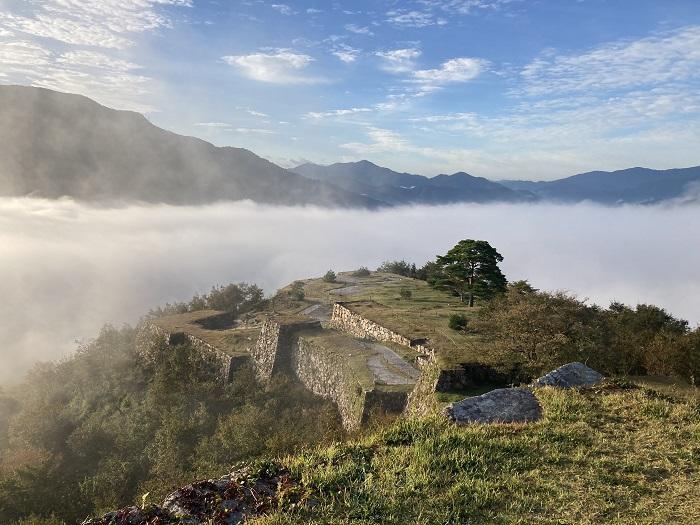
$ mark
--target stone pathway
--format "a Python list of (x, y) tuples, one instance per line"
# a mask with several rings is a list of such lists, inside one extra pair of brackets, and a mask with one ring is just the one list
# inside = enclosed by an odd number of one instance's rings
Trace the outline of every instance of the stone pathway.
[(360, 341), (360, 344), (366, 349), (375, 353), (367, 359), (367, 364), (372, 371), (377, 381), (388, 385), (408, 385), (416, 383), (420, 376), (420, 372), (408, 363), (391, 349), (378, 343), (366, 341)]
[(304, 315), (324, 323), (328, 322), (330, 319), (332, 311), (332, 307), (330, 305), (322, 304), (318, 303), (310, 306), (300, 312), (300, 314)]

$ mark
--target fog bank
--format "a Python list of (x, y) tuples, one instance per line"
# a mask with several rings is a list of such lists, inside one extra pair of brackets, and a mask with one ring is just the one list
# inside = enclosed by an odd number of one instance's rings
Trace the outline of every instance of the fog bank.
[(322, 275), (327, 269), (348, 270), (364, 265), (373, 268), (385, 260), (402, 258), (420, 264), (445, 251), (462, 238), (488, 239), (505, 257), (502, 267), (509, 280), (527, 279), (538, 289), (564, 289), (604, 306), (614, 299), (633, 304), (644, 302), (657, 304), (695, 324), (700, 320), (700, 206), (611, 208), (589, 205), (470, 205), (401, 208), (375, 212), (302, 208), (277, 208), (245, 203), (230, 203), (197, 207), (133, 206), (117, 209), (92, 208), (68, 200), (0, 199), (0, 382), (17, 380), (36, 360), (57, 358), (75, 349), (75, 341), (93, 338), (103, 323), (133, 323), (150, 308), (168, 301), (187, 300), (195, 293), (207, 291), (212, 285), (240, 281), (257, 282), (269, 293), (294, 279)]

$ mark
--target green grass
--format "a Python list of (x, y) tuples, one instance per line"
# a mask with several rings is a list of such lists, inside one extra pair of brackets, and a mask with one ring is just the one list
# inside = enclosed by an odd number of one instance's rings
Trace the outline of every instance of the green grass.
[(233, 357), (247, 355), (249, 348), (255, 345), (260, 332), (260, 327), (234, 328), (218, 330), (211, 330), (203, 328), (197, 321), (215, 315), (223, 313), (213, 310), (203, 310), (158, 318), (150, 321), (169, 333), (185, 332), (192, 335), (206, 342)]
[(280, 461), (301, 481), (301, 489), (312, 504), (306, 507), (284, 505), (274, 514), (252, 521), (257, 525), (326, 524), (602, 524), (700, 524), (700, 405), (686, 397), (671, 397), (651, 389), (611, 383), (594, 389), (569, 391), (546, 388), (535, 391), (544, 409), (544, 420), (528, 425), (476, 425), (457, 427), (438, 418), (403, 419), (360, 439), (288, 457)]
[[(459, 332), (449, 329), (448, 324), (450, 316), (456, 313), (464, 314), (469, 319), (478, 315), (479, 307), (469, 308), (460, 302), (458, 298), (444, 291), (434, 289), (424, 281), (387, 273), (372, 272), (370, 276), (354, 279), (349, 271), (338, 274), (338, 281), (350, 278), (356, 283), (325, 283), (319, 279), (305, 281), (305, 289), (307, 297), (327, 302), (348, 301), (367, 301), (351, 307), (359, 314), (411, 339), (426, 338), (430, 340), (430, 346), (436, 350), (438, 359), (445, 369), (464, 362), (478, 362), (488, 364), (497, 364), (489, 355), (484, 353), (480, 344), (480, 338), (472, 334)], [(358, 288), (353, 293), (341, 296), (328, 293), (332, 290), (354, 285)], [(410, 299), (405, 299), (400, 296), (401, 289), (409, 290), (411, 295)]]

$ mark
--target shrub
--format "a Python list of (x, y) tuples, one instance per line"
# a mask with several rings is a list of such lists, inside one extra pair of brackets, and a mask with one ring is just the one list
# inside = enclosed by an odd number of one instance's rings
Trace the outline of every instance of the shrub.
[(358, 269), (352, 274), (355, 277), (365, 277), (370, 275), (370, 272), (367, 267), (363, 266)]
[(412, 295), (412, 291), (411, 290), (406, 288), (402, 288), (399, 293), (399, 294), (402, 299), (407, 300), (411, 299)]
[(332, 270), (330, 270), (324, 275), (323, 280), (325, 282), (332, 283), (336, 282), (336, 273)]
[(295, 281), (292, 285), (289, 294), (290, 298), (297, 301), (303, 301), (305, 297), (305, 291), (304, 293), (303, 283), (300, 281)]
[(465, 330), (468, 324), (468, 318), (463, 314), (452, 314), (449, 319), (448, 325), (451, 330), (461, 331)]

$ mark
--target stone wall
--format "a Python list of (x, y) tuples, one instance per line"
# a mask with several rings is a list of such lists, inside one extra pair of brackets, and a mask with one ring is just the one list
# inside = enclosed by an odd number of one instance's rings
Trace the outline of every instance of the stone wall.
[(333, 353), (318, 347), (312, 342), (302, 336), (296, 342), (292, 356), (291, 363), (294, 374), (306, 388), (318, 395), (334, 402), (337, 407), (344, 425), (349, 430), (355, 429), (362, 423), (365, 403), (365, 392), (354, 378), (354, 374), (346, 360), (337, 358)]
[(321, 325), (319, 321), (303, 319), (297, 319), (291, 320), (271, 318), (264, 322), (256, 345), (251, 349), (251, 353), (258, 378), (263, 381), (267, 381), (274, 374), (278, 373), (289, 375), (293, 374), (291, 359), (296, 338), (296, 334), (301, 330), (319, 328)]
[(246, 365), (250, 360), (248, 356), (231, 356), (220, 350), (203, 340), (193, 335), (182, 332), (176, 332), (170, 333), (153, 323), (146, 323), (142, 329), (147, 333), (157, 337), (161, 337), (170, 345), (177, 345), (189, 343), (204, 356), (207, 361), (212, 367), (213, 371), (225, 381), (230, 382), (235, 371)]
[(344, 303), (340, 302), (334, 304), (329, 326), (336, 329), (350, 334), (356, 337), (371, 339), (382, 342), (389, 342), (399, 344), (413, 349), (427, 356), (434, 356), (434, 350), (428, 346), (424, 339), (417, 340), (409, 338), (393, 331), (371, 320), (364, 317), (352, 309), (352, 303)]

